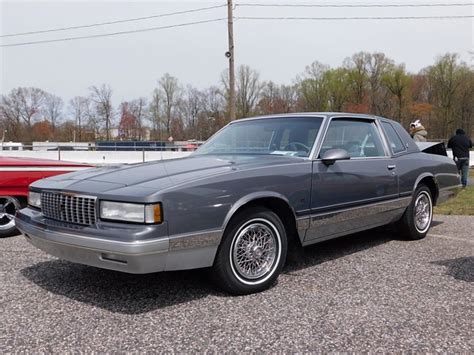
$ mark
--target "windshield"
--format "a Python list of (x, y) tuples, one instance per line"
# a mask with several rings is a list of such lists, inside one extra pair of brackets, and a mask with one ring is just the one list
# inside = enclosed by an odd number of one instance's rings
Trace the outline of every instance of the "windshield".
[(323, 119), (319, 117), (273, 117), (232, 123), (219, 132), (197, 150), (195, 154), (201, 155), (206, 154), (264, 154), (281, 155), (303, 157), (308, 157), (310, 153)]

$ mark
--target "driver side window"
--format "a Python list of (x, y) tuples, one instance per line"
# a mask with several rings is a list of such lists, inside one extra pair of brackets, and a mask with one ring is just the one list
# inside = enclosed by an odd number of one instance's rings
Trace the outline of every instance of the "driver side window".
[(331, 121), (321, 149), (320, 156), (327, 150), (337, 148), (346, 150), (352, 158), (367, 157), (383, 157), (385, 154), (379, 132), (374, 122), (370, 121), (354, 119), (342, 119), (336, 118)]

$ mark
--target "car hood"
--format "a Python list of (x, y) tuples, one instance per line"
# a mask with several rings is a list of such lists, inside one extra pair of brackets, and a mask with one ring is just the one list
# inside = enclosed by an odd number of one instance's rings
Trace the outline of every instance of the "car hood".
[(123, 195), (126, 191), (126, 195), (142, 196), (184, 183), (226, 173), (263, 166), (287, 164), (305, 160), (301, 158), (265, 155), (249, 156), (242, 155), (230, 156), (193, 155), (185, 158), (166, 160), (139, 164), (105, 167), (56, 176), (36, 182), (31, 186), (42, 189), (61, 189), (85, 193), (105, 193)]

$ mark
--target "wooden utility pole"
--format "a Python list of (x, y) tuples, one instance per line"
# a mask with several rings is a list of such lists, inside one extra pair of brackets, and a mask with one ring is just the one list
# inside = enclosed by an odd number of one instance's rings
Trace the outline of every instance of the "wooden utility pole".
[(232, 0), (227, 0), (228, 10), (228, 39), (229, 49), (226, 55), (229, 60), (229, 115), (231, 121), (235, 120), (236, 101), (235, 86), (235, 81), (234, 58), (234, 50), (233, 27), (233, 5)]

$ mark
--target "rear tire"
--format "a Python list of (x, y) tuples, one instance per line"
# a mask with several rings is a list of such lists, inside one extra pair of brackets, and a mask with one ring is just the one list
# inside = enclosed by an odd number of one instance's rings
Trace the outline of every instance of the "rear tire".
[(249, 294), (262, 291), (270, 287), (277, 279), (285, 263), (287, 251), (287, 238), (285, 229), (279, 217), (273, 212), (267, 209), (259, 207), (255, 207), (242, 211), (233, 217), (227, 228), (217, 254), (212, 270), (212, 276), (217, 284), (223, 289), (231, 294), (240, 295)]
[(415, 191), (413, 198), (404, 214), (398, 223), (399, 230), (402, 231), (404, 237), (410, 240), (416, 240), (423, 239), (427, 234), (431, 225), (433, 214), (433, 203), (430, 189), (424, 185), (419, 185)]
[(14, 217), (16, 213), (21, 207), (21, 203), (17, 198), (10, 196), (0, 196), (0, 238), (10, 237), (19, 233), (15, 226)]

